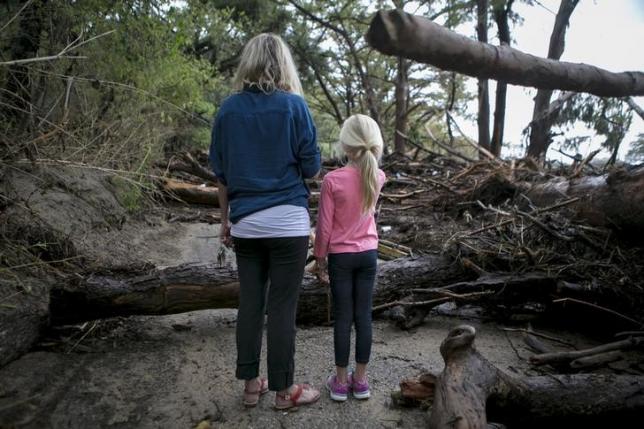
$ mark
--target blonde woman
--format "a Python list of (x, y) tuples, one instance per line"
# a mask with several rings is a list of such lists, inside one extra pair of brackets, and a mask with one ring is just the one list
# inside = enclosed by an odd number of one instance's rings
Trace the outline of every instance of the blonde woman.
[[(237, 354), (236, 378), (244, 380), (243, 404), (250, 407), (257, 405), (261, 395), (269, 390), (276, 391), (275, 408), (285, 409), (314, 402), (319, 398), (319, 391), (307, 384), (294, 384), (295, 319), (297, 302), (306, 260), (310, 228), (308, 205), (309, 191), (303, 179), (314, 177), (320, 169), (320, 154), (316, 139), (316, 129), (302, 94), (301, 86), (288, 46), (275, 34), (260, 34), (249, 41), (243, 50), (234, 81), (237, 92), (226, 99), (217, 114), (212, 132), (210, 162), (219, 181), (219, 196), (221, 212), (221, 241), (227, 245), (234, 244), (240, 283), (239, 306), (236, 332)], [(259, 377), (259, 370), (264, 314), (267, 314), (267, 379)]]
[[(338, 401), (346, 401), (351, 390), (355, 398), (366, 399), (371, 396), (366, 373), (371, 351), (372, 335), (371, 319), (373, 290), (376, 273), (378, 238), (374, 215), (375, 207), (381, 189), (385, 181), (385, 174), (377, 166), (382, 153), (383, 143), (380, 130), (376, 122), (368, 116), (358, 114), (350, 117), (345, 121), (340, 132), (339, 145), (348, 160), (348, 164), (326, 175), (322, 182), (314, 252), (318, 267), (320, 278), (330, 283), (333, 298), (335, 373), (328, 378), (326, 384), (332, 399)], [(354, 324), (356, 333), (355, 356), (356, 365), (355, 372), (348, 373), (351, 328)], [(328, 255), (328, 278), (326, 272)]]

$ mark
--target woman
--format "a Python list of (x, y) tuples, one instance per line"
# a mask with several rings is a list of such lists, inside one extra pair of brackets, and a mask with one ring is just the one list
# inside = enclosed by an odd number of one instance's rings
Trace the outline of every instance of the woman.
[[(289, 49), (277, 35), (260, 34), (249, 41), (243, 51), (234, 81), (237, 92), (225, 100), (217, 114), (212, 133), (210, 161), (219, 181), (219, 194), (222, 222), (220, 236), (225, 245), (234, 244), (239, 274), (240, 290), (236, 337), (237, 341), (237, 360), (236, 377), (245, 381), (243, 404), (250, 407), (257, 405), (260, 395), (270, 390), (276, 391), (275, 408), (284, 409), (315, 402), (320, 395), (318, 390), (307, 384), (294, 384), (295, 319), (297, 302), (306, 260), (310, 228), (308, 209), (309, 192), (303, 179), (314, 177), (320, 169), (320, 153), (316, 141), (316, 129), (302, 95), (301, 85)], [(259, 364), (265, 311), (267, 315), (267, 356), (268, 380), (259, 377)]]

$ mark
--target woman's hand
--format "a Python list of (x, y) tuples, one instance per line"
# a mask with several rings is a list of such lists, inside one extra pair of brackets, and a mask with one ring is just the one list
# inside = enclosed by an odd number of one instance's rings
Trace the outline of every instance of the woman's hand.
[(233, 241), (231, 235), (231, 226), (229, 222), (222, 222), (220, 229), (220, 240), (223, 245), (229, 248), (233, 248)]
[(327, 285), (329, 284), (328, 268), (326, 258), (316, 258), (317, 272), (316, 272), (318, 280), (324, 284)]

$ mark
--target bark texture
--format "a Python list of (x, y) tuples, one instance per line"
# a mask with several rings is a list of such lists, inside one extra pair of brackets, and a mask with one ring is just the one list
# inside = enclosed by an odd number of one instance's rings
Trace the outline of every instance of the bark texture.
[(534, 56), (506, 46), (494, 46), (478, 42), (455, 33), (425, 18), (408, 14), (399, 10), (379, 11), (372, 20), (366, 37), (370, 45), (384, 54), (400, 56), (435, 66), (445, 70), (454, 71), (478, 78), (487, 78), (505, 81), (512, 84), (553, 90), (557, 89), (589, 93), (606, 97), (615, 96), (644, 95), (644, 73), (635, 71), (614, 73), (589, 65), (557, 61)]
[[(436, 379), (436, 385), (431, 389), (431, 376), (420, 379), (425, 386), (421, 391), (434, 392), (434, 401), (428, 426), (432, 429), (487, 429), (490, 419), (521, 428), (546, 427), (553, 424), (557, 427), (568, 427), (565, 425), (595, 424), (623, 424), (644, 411), (644, 377), (591, 374), (557, 375), (517, 378), (500, 371), (482, 356), (474, 347), (475, 329), (467, 325), (461, 325), (451, 330), (439, 348), (445, 362), (444, 370)], [(415, 393), (421, 389), (410, 389)]]
[[(527, 155), (536, 158), (540, 158), (544, 157), (551, 142), (550, 133), (551, 124), (554, 118), (546, 114), (549, 108), (552, 94), (552, 90), (544, 89), (540, 89), (537, 93), (534, 106), (530, 132), (530, 142), (527, 151)], [(555, 21), (554, 27), (550, 39), (548, 54), (548, 59), (559, 60), (564, 52), (566, 30), (568, 26), (569, 19), (579, 0), (563, 0), (560, 5)]]
[[(184, 265), (162, 269), (156, 269), (144, 274), (121, 278), (93, 275), (79, 284), (56, 288), (52, 292), (50, 309), (53, 324), (73, 323), (108, 317), (134, 315), (162, 315), (203, 309), (226, 308), (236, 308), (238, 304), (238, 283), (236, 270), (212, 265)], [(379, 268), (374, 299), (374, 306), (397, 299), (404, 288), (416, 288), (453, 283), (463, 278), (463, 270), (457, 265), (442, 257), (427, 256), (414, 259), (403, 259), (382, 263)], [(329, 308), (328, 288), (322, 286), (314, 276), (306, 275), (303, 282), (298, 308), (298, 321), (304, 323), (323, 323), (328, 320)]]

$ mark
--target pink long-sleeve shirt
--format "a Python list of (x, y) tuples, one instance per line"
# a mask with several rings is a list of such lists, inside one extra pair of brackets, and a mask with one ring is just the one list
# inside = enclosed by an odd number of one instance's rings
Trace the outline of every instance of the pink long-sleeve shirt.
[[(373, 209), (368, 213), (362, 213), (361, 182), (359, 169), (349, 165), (335, 170), (325, 175), (321, 186), (315, 242), (314, 255), (319, 258), (326, 257), (328, 253), (355, 253), (378, 248), (378, 238)], [(383, 171), (378, 169), (378, 195), (385, 181), (385, 175)]]

